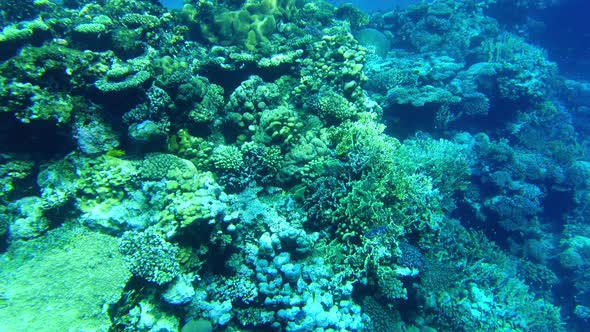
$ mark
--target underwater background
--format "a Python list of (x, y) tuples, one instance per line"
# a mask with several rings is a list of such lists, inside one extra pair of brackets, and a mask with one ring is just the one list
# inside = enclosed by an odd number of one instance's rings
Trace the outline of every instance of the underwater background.
[(587, 22), (588, 2), (569, 0), (362, 1), (280, 0), (62, 0), (1, 0), (0, 13), (0, 331), (589, 331), (590, 319), (590, 26)]

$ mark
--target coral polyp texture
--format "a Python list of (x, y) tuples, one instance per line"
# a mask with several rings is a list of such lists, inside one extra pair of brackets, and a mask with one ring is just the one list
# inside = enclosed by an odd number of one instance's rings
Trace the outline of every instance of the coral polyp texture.
[[(586, 61), (590, 30), (575, 1), (442, 0), (438, 1), (204, 0), (62, 0), (2, 0), (0, 12), (0, 331), (525, 331), (590, 331), (590, 69)], [(568, 23), (554, 16), (560, 12), (570, 13)]]

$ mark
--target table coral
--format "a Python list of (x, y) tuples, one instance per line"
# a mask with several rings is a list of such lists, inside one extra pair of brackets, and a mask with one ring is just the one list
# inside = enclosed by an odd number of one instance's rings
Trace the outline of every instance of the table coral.
[(0, 33), (0, 46), (2, 50), (0, 53), (0, 59), (12, 56), (19, 48), (29, 43), (39, 43), (44, 40), (49, 39), (51, 35), (48, 24), (39, 19), (32, 21), (26, 21), (21, 23), (5, 26)]

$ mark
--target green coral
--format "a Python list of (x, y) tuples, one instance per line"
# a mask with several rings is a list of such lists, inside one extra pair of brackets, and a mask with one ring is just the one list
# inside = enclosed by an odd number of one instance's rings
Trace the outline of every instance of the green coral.
[(193, 136), (185, 129), (180, 129), (176, 134), (171, 136), (168, 142), (168, 148), (170, 152), (190, 161), (199, 169), (206, 169), (209, 165), (209, 158), (214, 148), (214, 144), (213, 143), (202, 138)]
[(271, 144), (288, 145), (294, 143), (298, 138), (299, 132), (303, 125), (296, 111), (284, 106), (280, 106), (277, 108), (264, 111), (260, 116), (259, 124), (256, 133), (253, 138), (256, 141), (262, 143)]
[(585, 306), (579, 305), (578, 304), (575, 308), (574, 313), (575, 313), (577, 317), (586, 321), (590, 320), (590, 308)]
[(185, 61), (181, 61), (168, 56), (165, 56), (155, 59), (154, 68), (158, 85), (168, 92), (173, 99), (178, 108), (178, 112), (185, 115), (190, 122), (200, 125), (213, 122), (218, 114), (223, 108), (225, 104), (224, 95), (224, 90), (221, 86), (212, 83), (205, 77), (191, 74), (196, 70), (196, 63), (189, 64)]
[(107, 30), (107, 26), (101, 23), (83, 23), (75, 26), (73, 29), (74, 32), (82, 35), (89, 36), (97, 36), (103, 33)]
[(273, 174), (277, 172), (283, 164), (283, 155), (280, 148), (275, 145), (270, 147), (252, 142), (247, 142), (242, 145), (241, 149), (249, 162), (253, 162), (255, 166), (259, 167), (258, 171), (263, 172), (269, 172)]
[(590, 257), (590, 237), (579, 234), (574, 236), (562, 239), (561, 241), (564, 248), (560, 256), (560, 262), (562, 266), (570, 270), (582, 270), (586, 268), (588, 264), (588, 260)]
[(9, 219), (6, 213), (6, 207), (4, 206), (0, 206), (0, 239), (4, 239), (9, 229)]
[(116, 0), (106, 0), (103, 6), (97, 6), (96, 3), (92, 2), (82, 8), (83, 12), (87, 7), (94, 6), (99, 7), (97, 9), (103, 12), (109, 13), (110, 16), (118, 18), (130, 13), (135, 13), (143, 15), (152, 15), (158, 17), (162, 15), (165, 9), (159, 2), (151, 1), (138, 1)]
[(66, 203), (75, 198), (77, 187), (76, 178), (77, 180), (76, 168), (69, 158), (67, 158), (44, 166), (39, 172), (37, 176), (37, 184), (41, 191), (41, 197), (49, 208), (54, 208), (62, 206)]
[(77, 97), (78, 93), (88, 86), (88, 80), (93, 80), (104, 73), (101, 68), (105, 59), (101, 56), (96, 57), (89, 52), (85, 53), (56, 44), (47, 44), (40, 47), (25, 46), (18, 55), (3, 63), (0, 68), (3, 77), (0, 81), (0, 110), (13, 113), (23, 122), (29, 122), (33, 120), (53, 120), (60, 124), (68, 123), (72, 115), (84, 102)]
[(33, 120), (47, 120), (52, 119), (60, 123), (65, 123), (70, 121), (71, 114), (73, 113), (75, 107), (73, 98), (66, 94), (51, 94), (38, 91), (29, 100), (33, 103), (20, 113), (19, 111), (16, 115), (21, 121), (27, 123)]
[(541, 264), (537, 264), (532, 262), (523, 260), (519, 265), (520, 274), (525, 281), (536, 291), (539, 291), (539, 293), (550, 290), (559, 280), (555, 273), (546, 266)]
[(209, 224), (214, 224), (217, 217), (223, 213), (225, 206), (219, 199), (221, 191), (214, 179), (213, 174), (209, 173), (186, 174), (179, 171), (169, 173), (170, 179), (160, 182), (154, 189), (160, 186), (164, 186), (164, 196), (159, 203), (162, 207), (156, 215), (156, 219), (159, 227), (168, 231), (174, 231), (178, 228), (201, 228)]
[(341, 93), (353, 103), (361, 105), (366, 101), (366, 97), (361, 86), (368, 80), (363, 71), (366, 60), (367, 51), (359, 45), (350, 33), (340, 26), (334, 26), (324, 30), (324, 35), (321, 39), (307, 45), (309, 56), (301, 61), (301, 76), (299, 84), (293, 90), (295, 95), (300, 98), (304, 98), (321, 90), (323, 86), (330, 85), (335, 92)]
[(318, 93), (311, 96), (306, 102), (307, 107), (311, 113), (317, 115), (329, 123), (338, 123), (346, 120), (350, 120), (354, 119), (358, 111), (354, 104), (350, 103), (346, 98), (339, 94), (332, 91), (327, 91), (323, 90)]
[(139, 170), (135, 162), (105, 155), (92, 158), (76, 154), (72, 154), (63, 159), (44, 166), (43, 170), (39, 173), (37, 182), (41, 190), (41, 197), (47, 209), (58, 209), (70, 204), (72, 214), (77, 216), (82, 224), (91, 228), (114, 233), (122, 231), (130, 224), (140, 227), (146, 224), (142, 215), (142, 211), (145, 198), (139, 191)]
[[(251, 51), (255, 51), (264, 44), (268, 44), (271, 36), (276, 30), (277, 21), (280, 17), (291, 15), (295, 12), (294, 0), (273, 0), (249, 1), (244, 3), (242, 7), (236, 10), (225, 10), (203, 17), (202, 22), (199, 24), (201, 32), (211, 43), (220, 43), (223, 45), (240, 45)], [(190, 11), (187, 7), (184, 11)]]
[[(188, 118), (195, 123), (208, 123), (213, 121), (218, 113), (223, 109), (224, 103), (224, 91), (222, 87), (218, 85), (206, 82), (205, 81), (206, 88), (204, 88), (204, 94), (192, 100), (199, 100), (199, 102), (193, 104), (193, 108), (188, 112)], [(180, 89), (182, 92), (186, 92), (186, 87), (181, 85)], [(187, 98), (186, 94), (183, 98)]]
[(9, 227), (10, 231), (10, 235), (12, 239), (30, 239), (39, 236), (44, 233), (49, 229), (51, 223), (46, 214), (47, 207), (42, 199), (35, 196), (25, 197), (13, 202), (8, 205), (8, 211), (11, 218)]
[(367, 76), (371, 78), (367, 83), (367, 89), (378, 93), (378, 95), (383, 95), (383, 102), (420, 107), (431, 104), (440, 104), (451, 105), (459, 103), (462, 99), (461, 94), (450, 86), (449, 82), (462, 83), (453, 80), (463, 68), (463, 64), (448, 56), (440, 56), (417, 54), (419, 55), (408, 54), (401, 51), (393, 51), (398, 53), (388, 57), (385, 61), (367, 66)]
[(405, 325), (401, 315), (398, 311), (391, 308), (391, 306), (380, 301), (371, 296), (367, 296), (362, 299), (361, 305), (364, 313), (368, 315), (370, 318), (367, 328), (372, 331), (397, 332), (408, 330)]
[(451, 141), (441, 139), (435, 140), (429, 137), (418, 137), (414, 139), (407, 140), (400, 147), (396, 156), (399, 163), (403, 163), (408, 172), (413, 173), (420, 172), (428, 175), (432, 180), (433, 184), (450, 203), (450, 198), (458, 192), (466, 189), (470, 178), (470, 168), (474, 162), (474, 157), (468, 147)]
[(353, 5), (349, 3), (345, 3), (336, 9), (335, 14), (336, 18), (346, 21), (348, 21), (352, 29), (357, 30), (362, 27), (369, 23), (369, 15), (361, 10), (357, 8)]
[(121, 23), (125, 24), (128, 27), (132, 29), (140, 28), (147, 29), (152, 29), (158, 26), (160, 22), (159, 18), (153, 15), (148, 14), (130, 13), (126, 13), (121, 19)]
[(50, 29), (48, 25), (40, 19), (32, 21), (27, 21), (11, 25), (4, 27), (0, 33), (0, 59), (13, 55), (19, 47), (29, 43), (39, 43), (51, 37)]
[[(334, 223), (338, 237), (348, 242), (358, 243), (370, 229), (380, 226), (388, 226), (395, 236), (402, 236), (407, 233), (424, 232), (438, 228), (443, 216), (441, 208), (441, 196), (428, 175), (416, 172), (410, 165), (398, 162), (400, 142), (383, 134), (384, 127), (365, 119), (355, 122), (347, 122), (332, 131), (332, 140), (336, 143), (335, 151), (345, 164), (345, 168), (352, 176), (337, 195), (337, 202), (330, 216), (330, 223)], [(338, 176), (329, 173), (325, 176)]]
[(5, 0), (0, 3), (0, 22), (4, 24), (4, 21), (9, 22), (14, 20), (18, 21), (28, 19), (33, 17), (37, 14), (40, 9), (36, 1), (32, 0)]
[(75, 101), (70, 95), (61, 93), (52, 93), (47, 90), (34, 85), (30, 83), (23, 83), (15, 82), (8, 85), (6, 90), (11, 95), (7, 105), (0, 105), (0, 110), (7, 112), (13, 112), (16, 117), (23, 123), (28, 123), (35, 120), (54, 120), (59, 124), (68, 123), (75, 106)]
[(285, 155), (283, 166), (281, 169), (278, 180), (284, 183), (299, 183), (303, 180), (304, 182), (313, 180), (325, 173), (325, 169), (330, 167), (329, 165), (337, 161), (333, 158), (327, 157), (331, 152), (329, 146), (329, 141), (326, 131), (318, 132), (310, 129), (302, 133), (299, 138), (290, 148)]
[(8, 253), (3, 254), (3, 264), (0, 274), (5, 302), (0, 311), (0, 330), (10, 331), (23, 330), (43, 330), (47, 331), (70, 330), (107, 330), (112, 327), (112, 322), (105, 308), (113, 308), (121, 297), (131, 274), (126, 267), (122, 256), (117, 250), (117, 239), (107, 235), (89, 231), (78, 227), (61, 227), (51, 231), (42, 238), (19, 242), (13, 245)]
[(77, 185), (79, 191), (77, 196), (76, 205), (82, 212), (105, 211), (119, 204), (135, 187), (139, 172), (138, 167), (131, 161), (104, 155), (94, 159), (81, 157), (73, 162), (77, 163), (76, 170), (78, 176)]
[(216, 218), (222, 213), (225, 207), (219, 199), (221, 190), (216, 183), (212, 174), (208, 172), (199, 172), (190, 161), (168, 154), (154, 153), (146, 156), (141, 167), (141, 177), (145, 180), (143, 188), (145, 193), (157, 199), (156, 212), (153, 218), (159, 229), (169, 234), (188, 227), (202, 227), (209, 223), (214, 223)]
[(377, 286), (379, 290), (379, 293), (389, 301), (400, 299), (407, 299), (407, 290), (404, 288), (403, 283), (398, 277), (397, 273), (391, 267), (385, 266), (378, 266), (375, 273), (376, 274)]
[(31, 175), (34, 165), (32, 161), (9, 158), (7, 160), (3, 160), (3, 162), (0, 166), (0, 202), (7, 202), (15, 192), (18, 192), (20, 182)]
[(113, 23), (109, 20), (104, 20), (102, 21), (95, 21), (79, 23), (72, 28), (71, 35), (71, 39), (73, 43), (80, 48), (93, 50), (94, 51), (103, 51), (111, 46), (110, 37), (111, 30), (110, 27)]
[(132, 273), (148, 281), (161, 285), (172, 281), (180, 272), (180, 267), (176, 258), (178, 251), (178, 247), (169, 242), (164, 239), (163, 235), (153, 230), (149, 229), (143, 232), (125, 232), (119, 241), (119, 250), (124, 256), (127, 264)]
[(551, 82), (557, 71), (556, 64), (548, 60), (544, 54), (542, 49), (528, 43), (521, 37), (509, 33), (505, 33), (498, 36), (497, 39), (487, 39), (481, 46), (481, 52), (488, 55), (487, 62), (498, 63), (501, 65), (498, 70), (504, 73), (498, 77), (498, 86), (501, 95), (505, 98), (512, 100), (517, 100), (524, 97), (530, 98), (536, 100), (542, 100), (543, 96), (547, 95), (552, 87)]
[[(262, 141), (272, 141), (273, 127), (273, 123), (272, 118), (284, 115), (280, 120), (282, 122), (288, 121), (289, 114), (295, 114), (294, 110), (289, 110), (283, 105), (282, 100), (286, 97), (282, 93), (281, 87), (275, 83), (265, 83), (259, 76), (252, 76), (241, 83), (239, 87), (234, 90), (225, 106), (226, 117), (227, 125), (236, 129), (237, 135), (234, 139), (241, 143), (254, 135), (258, 135), (258, 138)], [(274, 108), (273, 115), (264, 115), (266, 126), (259, 129), (260, 120), (266, 110), (270, 110)], [(278, 138), (288, 138), (282, 134)], [(268, 134), (266, 130), (270, 131)]]
[(302, 56), (304, 52), (300, 49), (295, 49), (297, 50), (292, 50), (285, 53), (278, 53), (274, 54), (269, 57), (264, 57), (257, 61), (257, 65), (263, 68), (268, 68), (279, 67), (287, 65), (294, 65), (298, 59)]
[(215, 148), (211, 156), (213, 166), (220, 171), (230, 171), (236, 172), (240, 170), (244, 165), (243, 159), (243, 155), (239, 148), (232, 146), (220, 145)]
[[(481, 233), (470, 231), (453, 221), (448, 221), (439, 238), (430, 240), (430, 251), (446, 264), (453, 267), (450, 271), (453, 283), (425, 283), (420, 286), (419, 294), (427, 298), (424, 315), (434, 325), (442, 329), (463, 330), (511, 330), (515, 329), (541, 331), (565, 331), (558, 308), (543, 298), (537, 297), (523, 281), (518, 278), (513, 267), (515, 263), (501, 250)], [(427, 289), (421, 288), (428, 285)]]
[(170, 154), (158, 153), (150, 153), (143, 159), (140, 171), (141, 178), (145, 180), (161, 180), (170, 177), (174, 177), (179, 173), (190, 177), (195, 174), (197, 170), (193, 164), (186, 160)]
[(143, 70), (137, 71), (133, 71), (130, 67), (121, 65), (113, 65), (109, 70), (104, 77), (98, 80), (94, 83), (95, 87), (100, 91), (106, 94), (119, 94), (131, 92), (140, 89), (148, 83), (151, 78), (151, 74), (147, 71)]
[(0, 68), (1, 74), (15, 82), (30, 83), (53, 92), (77, 94), (87, 88), (89, 83), (104, 75), (108, 69), (107, 62), (111, 60), (108, 54), (100, 54), (88, 51), (84, 52), (56, 43), (47, 43), (39, 47), (26, 46), (21, 49), (18, 55), (5, 62)]
[(137, 29), (128, 29), (123, 27), (116, 29), (111, 32), (112, 49), (118, 56), (124, 59), (140, 56), (144, 50), (144, 46), (141, 40), (142, 32)]
[[(87, 226), (102, 229), (109, 232), (121, 232), (131, 225), (142, 229), (151, 225), (168, 234), (173, 234), (181, 228), (213, 221), (224, 211), (224, 205), (218, 200), (221, 192), (211, 173), (200, 173), (190, 161), (169, 154), (153, 153), (148, 155), (141, 161), (132, 161), (106, 155), (100, 156), (94, 159), (75, 155), (51, 166), (40, 174), (39, 184), (42, 188), (42, 196), (54, 207), (61, 206), (71, 198), (81, 214), (81, 218)], [(148, 208), (148, 199), (151, 209)]]

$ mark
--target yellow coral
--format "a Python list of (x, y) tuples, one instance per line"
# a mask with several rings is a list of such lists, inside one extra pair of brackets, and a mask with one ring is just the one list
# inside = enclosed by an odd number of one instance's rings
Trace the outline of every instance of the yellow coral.
[[(261, 45), (269, 42), (269, 38), (276, 30), (276, 25), (277, 19), (284, 16), (288, 17), (295, 9), (294, 0), (262, 0), (260, 1), (247, 1), (239, 10), (231, 11), (225, 11), (214, 15), (212, 19), (203, 20), (200, 25), (201, 30), (203, 34), (210, 42), (215, 43), (231, 45), (242, 45), (251, 51), (255, 50)], [(212, 20), (213, 24), (209, 23)]]

